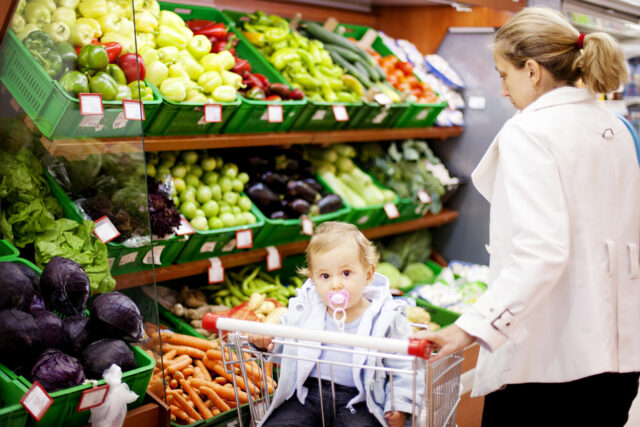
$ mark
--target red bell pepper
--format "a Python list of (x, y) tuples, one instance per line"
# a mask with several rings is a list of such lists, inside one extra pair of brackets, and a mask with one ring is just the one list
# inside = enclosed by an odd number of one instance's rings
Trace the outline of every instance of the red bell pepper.
[(105, 46), (109, 60), (110, 63), (114, 63), (115, 61), (120, 55), (122, 51), (122, 46), (120, 43), (114, 42), (109, 42), (105, 43), (99, 43)]
[(265, 98), (265, 101), (280, 101), (283, 99), (278, 95), (270, 95)]
[(269, 84), (270, 83), (267, 77), (261, 74), (257, 73), (253, 73), (253, 77), (254, 76), (261, 81), (262, 85), (262, 86), (266, 88)]
[(233, 68), (230, 70), (233, 72), (242, 75), (245, 71), (250, 72), (251, 70), (251, 66), (249, 62), (246, 59), (236, 58)]
[(260, 78), (256, 77), (256, 74), (251, 74), (249, 73), (244, 76), (243, 80), (243, 84), (244, 84), (249, 88), (258, 87), (263, 90), (267, 87)]
[(128, 84), (132, 81), (139, 80), (144, 80), (146, 73), (146, 68), (143, 60), (141, 56), (137, 54), (133, 53), (126, 53), (128, 54), (121, 55), (118, 59), (118, 64), (125, 74)]
[(202, 34), (208, 37), (215, 37), (219, 40), (226, 40), (228, 33), (226, 28), (223, 23), (217, 23), (198, 30), (192, 30), (194, 33), (194, 35)]
[(188, 19), (185, 23), (188, 27), (188, 28), (195, 32), (199, 31), (212, 25), (216, 23), (215, 22), (210, 20), (193, 19), (189, 20)]
[(295, 100), (303, 100), (304, 98), (304, 94), (300, 89), (296, 88), (294, 88), (290, 93), (289, 98)]

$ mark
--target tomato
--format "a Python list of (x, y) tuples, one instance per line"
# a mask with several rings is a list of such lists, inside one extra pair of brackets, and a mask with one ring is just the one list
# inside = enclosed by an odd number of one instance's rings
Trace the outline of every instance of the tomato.
[(402, 71), (405, 75), (406, 76), (412, 76), (413, 74), (413, 67), (411, 63), (402, 61), (402, 62), (399, 61), (396, 65), (396, 67)]

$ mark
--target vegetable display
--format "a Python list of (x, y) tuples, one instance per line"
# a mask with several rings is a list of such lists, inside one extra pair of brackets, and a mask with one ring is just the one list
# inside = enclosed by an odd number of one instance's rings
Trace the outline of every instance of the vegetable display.
[(383, 56), (373, 50), (369, 52), (383, 71), (388, 82), (397, 90), (402, 93), (406, 93), (410, 94), (412, 100), (418, 103), (423, 103), (432, 104), (438, 102), (438, 96), (432, 89), (429, 84), (418, 79), (414, 73), (412, 64), (407, 61), (400, 61), (396, 56), (392, 55)]

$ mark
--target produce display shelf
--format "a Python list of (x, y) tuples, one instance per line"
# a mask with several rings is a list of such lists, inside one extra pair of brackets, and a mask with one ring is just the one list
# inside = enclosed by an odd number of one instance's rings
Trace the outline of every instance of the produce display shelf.
[[(154, 283), (154, 279), (159, 282), (206, 273), (210, 265), (210, 260), (200, 260), (187, 263), (156, 268), (151, 270), (115, 276), (116, 282), (116, 289), (125, 289)], [(458, 217), (458, 212), (444, 208), (440, 213), (436, 214), (429, 213), (423, 217), (409, 221), (385, 225), (362, 230), (366, 237), (370, 239), (375, 239), (383, 237), (441, 225), (452, 222)], [(260, 262), (266, 258), (267, 250), (262, 248), (243, 252), (221, 256), (220, 259), (224, 267), (228, 268)], [(309, 241), (307, 240), (279, 245), (277, 248), (282, 257), (303, 253)]]
[(86, 158), (89, 153), (123, 153), (139, 151), (154, 152), (180, 150), (228, 148), (240, 148), (260, 146), (285, 146), (293, 144), (329, 144), (347, 142), (351, 143), (392, 140), (415, 139), (444, 140), (462, 135), (463, 127), (455, 126), (453, 127), (436, 127), (351, 130), (311, 132), (275, 132), (259, 134), (234, 134), (204, 135), (121, 138), (107, 138), (88, 140), (59, 139), (53, 140), (42, 138), (43, 145), (54, 156), (65, 156), (69, 159), (78, 160)]

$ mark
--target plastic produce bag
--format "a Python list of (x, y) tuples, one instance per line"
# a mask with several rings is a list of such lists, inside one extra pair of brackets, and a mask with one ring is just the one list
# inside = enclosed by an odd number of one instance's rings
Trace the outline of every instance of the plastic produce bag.
[(122, 374), (120, 367), (114, 364), (104, 372), (103, 376), (106, 382), (110, 387), (107, 395), (103, 404), (97, 407), (90, 409), (91, 413), (90, 422), (93, 427), (117, 427), (122, 426), (127, 413), (127, 404), (134, 402), (139, 397), (136, 393), (130, 390), (127, 384), (121, 382)]

